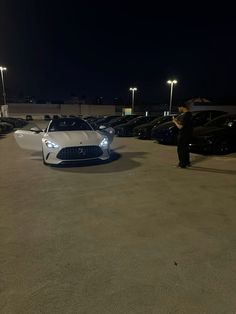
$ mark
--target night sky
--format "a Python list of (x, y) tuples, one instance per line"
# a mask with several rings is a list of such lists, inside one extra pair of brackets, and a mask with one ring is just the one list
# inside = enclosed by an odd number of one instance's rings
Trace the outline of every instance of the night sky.
[(116, 96), (127, 102), (130, 98), (129, 86), (138, 86), (137, 98), (142, 102), (168, 102), (169, 94), (169, 87), (166, 83), (167, 79), (175, 78), (179, 81), (174, 91), (176, 99), (188, 99), (194, 97), (202, 97), (215, 98), (236, 96), (235, 84), (236, 66), (235, 62), (236, 54), (236, 15), (220, 13), (220, 7), (216, 13), (203, 7), (193, 7), (189, 9), (177, 6), (173, 7), (169, 1), (166, 6), (153, 6), (143, 0), (142, 5), (135, 3), (129, 5), (118, 1), (112, 1), (105, 3), (101, 1), (23, 1), (2, 0), (0, 6), (0, 64), (8, 67), (8, 71), (5, 77), (8, 95), (17, 97), (30, 95), (40, 99), (66, 99), (73, 95), (85, 98), (91, 101), (100, 95), (110, 103)]

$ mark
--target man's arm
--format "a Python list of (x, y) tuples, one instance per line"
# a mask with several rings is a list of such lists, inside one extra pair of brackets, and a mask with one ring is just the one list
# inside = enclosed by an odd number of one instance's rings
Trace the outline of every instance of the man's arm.
[(174, 124), (175, 124), (178, 129), (182, 129), (183, 127), (183, 125), (179, 123), (179, 122), (175, 117), (171, 118), (174, 120), (172, 120)]

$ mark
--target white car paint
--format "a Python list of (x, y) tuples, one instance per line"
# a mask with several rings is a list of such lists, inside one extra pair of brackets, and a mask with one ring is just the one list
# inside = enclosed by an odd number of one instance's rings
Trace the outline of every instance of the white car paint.
[[(49, 132), (51, 120), (46, 130), (42, 130), (35, 128), (30, 129), (32, 130), (18, 130), (14, 132), (14, 136), (17, 143), (21, 148), (34, 151), (42, 151), (44, 163), (53, 165), (60, 164), (66, 162), (76, 161), (87, 160), (95, 159), (106, 160), (110, 158), (110, 145), (113, 140), (114, 134), (114, 129), (110, 128), (100, 131), (96, 131), (91, 128), (91, 130), (83, 130), (63, 131), (59, 131)], [(62, 159), (58, 158), (58, 154), (61, 150), (66, 148), (72, 148), (76, 150), (76, 155), (79, 158), (66, 159)], [(90, 147), (95, 145), (97, 150), (101, 149), (101, 154), (97, 157), (92, 157), (84, 153), (93, 148)], [(101, 146), (101, 144), (104, 139), (107, 139), (107, 146)], [(47, 147), (50, 146), (49, 142), (54, 143), (56, 147)]]

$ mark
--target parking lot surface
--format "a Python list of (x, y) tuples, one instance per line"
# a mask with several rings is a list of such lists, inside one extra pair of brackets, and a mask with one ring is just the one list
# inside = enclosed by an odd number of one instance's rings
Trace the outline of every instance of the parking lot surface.
[(210, 156), (192, 155), (193, 168), (185, 169), (174, 168), (177, 163), (176, 147), (160, 145), (151, 141), (143, 141), (132, 138), (115, 138), (112, 146), (113, 150), (112, 161), (104, 164), (75, 167), (52, 167), (44, 166), (40, 154), (22, 150), (16, 145), (12, 133), (0, 138), (0, 304), (0, 312), (4, 314), (52, 314), (56, 313), (85, 314), (196, 314), (236, 314), (236, 154), (225, 156)]

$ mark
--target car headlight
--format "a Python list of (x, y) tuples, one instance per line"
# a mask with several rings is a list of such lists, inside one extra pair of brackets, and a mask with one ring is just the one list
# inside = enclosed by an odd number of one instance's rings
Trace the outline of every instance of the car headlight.
[(59, 147), (59, 145), (54, 142), (53, 142), (49, 140), (45, 140), (44, 142), (48, 148), (55, 148), (55, 149)]
[(102, 148), (108, 148), (109, 142), (107, 137), (103, 138), (103, 139), (100, 144), (99, 146)]

